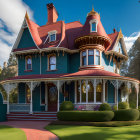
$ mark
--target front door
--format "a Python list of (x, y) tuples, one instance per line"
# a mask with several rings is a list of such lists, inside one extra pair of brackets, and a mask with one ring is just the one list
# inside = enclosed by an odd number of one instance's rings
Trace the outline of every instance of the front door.
[(57, 109), (57, 100), (58, 99), (57, 95), (58, 97), (57, 92), (57, 87), (53, 84), (48, 84), (48, 111), (53, 112), (51, 111), (55, 111), (56, 113)]

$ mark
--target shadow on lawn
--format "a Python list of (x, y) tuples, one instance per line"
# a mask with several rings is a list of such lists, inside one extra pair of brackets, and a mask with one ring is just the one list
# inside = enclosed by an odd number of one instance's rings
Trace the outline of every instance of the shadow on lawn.
[[(75, 129), (74, 133), (70, 133), (66, 135), (67, 134), (61, 134), (59, 135), (59, 132), (62, 130), (66, 130), (62, 133), (66, 133), (71, 130), (72, 130), (72, 126), (62, 126), (62, 128), (55, 127), (53, 130), (53, 126), (50, 130), (56, 134), (56, 135), (58, 134), (60, 137), (61, 140), (92, 140), (92, 139), (95, 140), (140, 140), (140, 126), (138, 127), (127, 127), (115, 128), (111, 128), (103, 127), (105, 128), (94, 127), (89, 129), (88, 127), (87, 126), (87, 131), (89, 130), (89, 132), (84, 132), (83, 127), (81, 130), (77, 128), (79, 127), (74, 126), (74, 131)], [(66, 131), (67, 127), (70, 130), (67, 130)], [(58, 129), (60, 131), (57, 133)], [(80, 130), (82, 132), (79, 132)], [(86, 130), (86, 127), (85, 128)], [(135, 129), (137, 130), (134, 130)]]

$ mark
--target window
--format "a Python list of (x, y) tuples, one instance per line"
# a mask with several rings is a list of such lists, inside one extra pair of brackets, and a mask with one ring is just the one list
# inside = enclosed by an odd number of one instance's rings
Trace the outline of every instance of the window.
[(56, 40), (56, 35), (57, 31), (53, 30), (55, 31), (52, 31), (48, 32), (49, 38), (49, 42), (57, 41)]
[(93, 65), (94, 63), (94, 50), (89, 50), (88, 53), (88, 65)]
[(50, 56), (49, 59), (49, 70), (56, 70), (56, 56), (52, 55), (54, 56)]
[(51, 34), (49, 40), (49, 42), (55, 41), (56, 39), (56, 34), (54, 33), (55, 34)]
[(86, 51), (85, 51), (83, 52), (82, 53), (82, 65), (86, 65)]
[(97, 27), (98, 21), (95, 19), (91, 20), (90, 20), (89, 24), (90, 22), (90, 32), (97, 32)]
[(95, 60), (95, 65), (100, 65), (100, 53), (97, 49), (96, 51)]
[(96, 102), (102, 102), (102, 84), (100, 82), (96, 87)]
[(30, 87), (29, 89), (28, 85), (26, 85), (26, 103), (30, 103), (31, 98)]
[(26, 59), (26, 70), (32, 70), (32, 60), (31, 56), (27, 56)]
[(94, 21), (92, 24), (92, 32), (96, 32), (97, 28), (96, 30), (96, 23)]
[[(88, 56), (85, 56), (87, 55), (86, 51), (83, 51), (82, 54), (82, 61), (81, 59), (82, 63), (82, 66), (89, 65), (100, 65), (100, 51), (95, 49), (96, 50), (88, 50)], [(88, 57), (88, 63), (87, 65), (87, 60), (86, 59)]]

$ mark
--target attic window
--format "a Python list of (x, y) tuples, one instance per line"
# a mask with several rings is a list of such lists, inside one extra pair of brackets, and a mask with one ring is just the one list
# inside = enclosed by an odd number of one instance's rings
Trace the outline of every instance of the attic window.
[(90, 20), (89, 24), (90, 22), (90, 32), (97, 32), (97, 27), (98, 21), (95, 19), (91, 20)]
[(56, 35), (57, 31), (50, 31), (52, 32), (48, 32), (49, 38), (49, 42), (57, 41), (56, 40)]

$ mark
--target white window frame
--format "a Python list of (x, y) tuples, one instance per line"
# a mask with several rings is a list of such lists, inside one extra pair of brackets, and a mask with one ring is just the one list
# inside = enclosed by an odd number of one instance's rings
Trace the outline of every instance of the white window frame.
[[(49, 39), (49, 43), (50, 42), (56, 41), (56, 35), (57, 31), (55, 30), (48, 32)], [(51, 35), (52, 35), (55, 34), (55, 40), (52, 41), (51, 39)]]
[[(98, 32), (97, 31), (98, 20), (94, 19), (93, 19), (89, 21), (90, 25), (90, 32)], [(96, 25), (96, 27), (95, 31), (92, 30), (92, 24), (95, 23)]]

